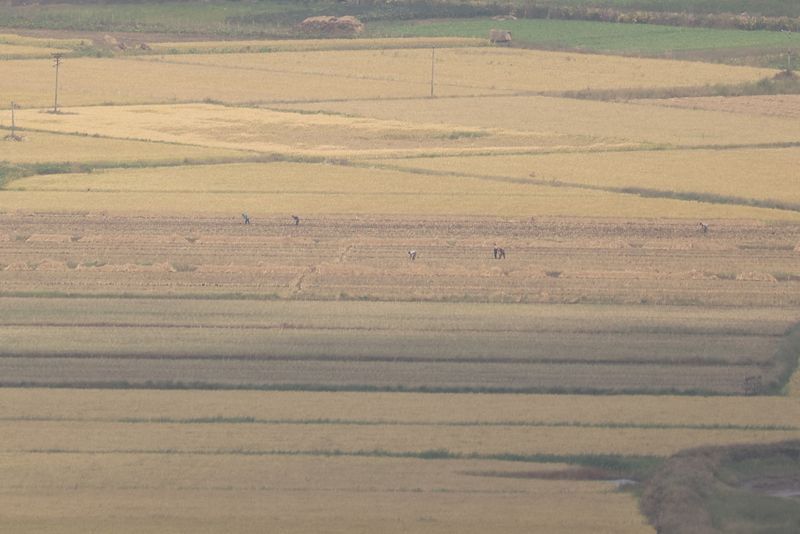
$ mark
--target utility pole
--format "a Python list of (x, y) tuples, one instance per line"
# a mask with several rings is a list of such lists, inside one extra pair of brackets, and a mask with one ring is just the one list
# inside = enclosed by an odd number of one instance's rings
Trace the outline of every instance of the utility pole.
[(12, 101), (11, 104), (11, 118), (12, 122), (11, 127), (11, 134), (5, 138), (8, 140), (15, 141), (21, 141), (22, 139), (21, 137), (16, 135), (15, 120), (15, 109), (18, 109), (18, 105)]
[(434, 88), (435, 66), (435, 47), (433, 47), (431, 57), (431, 70), (430, 93), (430, 97), (433, 98), (434, 96)]
[(59, 68), (61, 61), (63, 57), (63, 53), (53, 53), (52, 56), (54, 60), (55, 74), (55, 84), (54, 105), (52, 113), (58, 113), (58, 86)]
[(15, 122), (15, 114), (16, 104), (13, 100), (11, 103), (11, 115), (12, 119), (11, 136), (12, 139), (16, 139)]

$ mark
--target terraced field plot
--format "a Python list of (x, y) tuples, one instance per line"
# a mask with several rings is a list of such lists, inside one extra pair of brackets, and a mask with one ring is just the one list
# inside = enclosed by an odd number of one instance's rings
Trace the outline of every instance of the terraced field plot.
[(552, 132), (564, 135), (576, 135), (630, 142), (672, 146), (728, 147), (736, 145), (795, 143), (800, 135), (800, 126), (797, 120), (787, 117), (742, 115), (716, 111), (670, 108), (631, 103), (618, 103), (537, 96), (489, 96), (485, 97), (414, 100), (362, 101), (271, 105), (272, 108), (338, 113), (378, 119), (459, 124), (465, 127), (499, 127), (521, 131)]
[[(470, 89), (484, 93), (498, 91), (509, 92), (530, 91), (539, 92), (646, 87), (701, 86), (715, 83), (726, 84), (757, 80), (774, 74), (769, 70), (677, 61), (627, 58), (530, 50), (513, 50), (494, 47), (460, 48), (437, 48), (435, 55), (435, 85), (443, 91), (438, 96), (457, 94), (454, 90)], [(382, 50), (353, 50), (343, 53), (332, 51), (287, 52), (275, 54), (185, 55), (178, 57), (160, 57), (145, 56), (141, 59), (239, 69), (283, 73), (320, 75), (334, 79), (357, 79), (413, 83), (422, 86), (430, 83), (431, 50), (427, 49), (386, 49)]]
[[(161, 61), (147, 61), (119, 58), (74, 58), (65, 63), (60, 72), (60, 104), (65, 107), (104, 104), (171, 103), (211, 100), (233, 103), (318, 100), (327, 99), (425, 97), (429, 95), (429, 81), (368, 79), (355, 77), (333, 77), (325, 74), (278, 72), (232, 67), (181, 63), (170, 56)], [(14, 99), (24, 107), (45, 107), (53, 103), (53, 75), (50, 59), (14, 60), (2, 66), (5, 74), (0, 81), (0, 99), (7, 101)], [(440, 95), (496, 94), (501, 91), (450, 86), (441, 88)], [(419, 65), (422, 72), (428, 72), (430, 64)]]
[(5, 44), (0, 39), (0, 60), (11, 58), (49, 58), (52, 53), (60, 52), (62, 53), (67, 51), (63, 49), (48, 48), (33, 46)]
[(721, 204), (727, 196), (731, 202), (763, 201), (800, 208), (800, 189), (795, 187), (797, 162), (800, 157), (800, 148), (778, 148), (773, 149), (699, 150), (677, 150), (646, 152), (639, 151), (559, 154), (486, 156), (451, 158), (415, 158), (380, 162), (401, 168), (446, 173), (514, 179), (536, 184), (551, 183), (610, 191), (631, 190), (648, 190), (667, 194), (707, 195), (719, 198)]
[(756, 95), (754, 96), (730, 97), (691, 97), (664, 99), (641, 100), (640, 103), (650, 105), (704, 110), (721, 111), (747, 115), (758, 115), (782, 117), (792, 119), (800, 118), (800, 95)]
[[(123, 104), (193, 102), (209, 99), (231, 103), (358, 99), (421, 98), (430, 96), (431, 70), (431, 51), (424, 49), (389, 48), (380, 50), (338, 50), (254, 54), (141, 56), (106, 58), (74, 58), (65, 63), (60, 76), (60, 98), (62, 106), (95, 105), (105, 103)], [(680, 86), (700, 86), (716, 83), (752, 82), (771, 75), (769, 70), (696, 63), (517, 50), (510, 51), (480, 47), (438, 49), (436, 55), (435, 92), (437, 96), (494, 95), (518, 92), (555, 92), (572, 90), (649, 87), (671, 87), (680, 79)], [(6, 74), (0, 81), (0, 100), (14, 99), (24, 107), (46, 107), (52, 102), (52, 72), (50, 59), (15, 60), (3, 66)]]
[[(220, 159), (231, 159), (253, 157), (250, 152), (158, 142), (137, 141), (82, 135), (55, 134), (37, 131), (24, 133), (24, 142), (4, 143), (0, 161), (14, 164), (57, 163), (98, 163), (123, 166), (130, 163), (147, 164), (181, 163), (185, 161), (200, 161)], [(5, 135), (3, 130), (0, 134)]]
[[(380, 528), (382, 532), (444, 533), (455, 527), (470, 534), (500, 528), (509, 533), (541, 528), (551, 532), (572, 532), (590, 527), (593, 531), (611, 534), (652, 532), (643, 522), (632, 496), (613, 491), (613, 483), (537, 480), (477, 476), (468, 474), (508, 470), (507, 463), (475, 460), (441, 460), (223, 455), (129, 453), (89, 454), (79, 453), (14, 453), (0, 458), (13, 458), (15, 470), (6, 469), (2, 487), (4, 524), (18, 532), (42, 529), (58, 533), (85, 532), (86, 528), (112, 529), (116, 532), (164, 531), (178, 528), (202, 533), (229, 530), (246, 533), (278, 528), (285, 533), (317, 531), (349, 533)], [(53, 481), (48, 472), (88, 473)], [(553, 470), (549, 465), (531, 464), (525, 467), (542, 471)], [(41, 513), (31, 514), (30, 509), (42, 509)]]
[[(400, 160), (377, 164), (379, 168), (363, 165), (282, 162), (190, 165), (176, 166), (173, 159), (170, 166), (97, 170), (87, 173), (55, 174), (33, 176), (9, 182), (0, 200), (0, 210), (90, 211), (117, 214), (204, 214), (213, 213), (235, 217), (244, 210), (259, 218), (290, 213), (337, 214), (389, 214), (438, 217), (448, 215), (545, 216), (573, 214), (577, 211), (598, 216), (647, 216), (659, 214), (690, 218), (719, 218), (800, 219), (795, 211), (755, 207), (733, 203), (701, 204), (668, 198), (646, 198), (614, 191), (612, 184), (593, 186), (596, 190), (586, 190), (587, 185), (562, 186), (543, 180), (516, 177), (514, 163), (523, 158), (503, 158), (496, 168), (483, 170), (481, 163), (491, 162), (492, 158), (478, 158), (472, 169), (466, 164), (471, 158), (462, 158), (448, 168), (452, 158)], [(149, 144), (159, 148), (155, 153), (200, 154), (194, 147)], [(216, 153), (233, 155), (245, 153), (218, 149)], [(504, 176), (483, 175), (482, 172), (503, 172)], [(429, 164), (432, 171), (418, 171)]]
[(96, 106), (72, 109), (71, 113), (56, 116), (30, 111), (18, 112), (18, 122), (47, 131), (107, 136), (111, 137), (208, 146), (212, 148), (238, 149), (294, 155), (340, 158), (363, 155), (423, 155), (427, 153), (445, 153), (496, 152), (576, 149), (620, 146), (620, 142), (579, 135), (467, 127), (429, 122), (416, 123), (355, 118), (326, 114), (308, 114), (245, 108), (235, 108), (206, 104), (174, 106)]
[[(571, 468), (558, 461), (579, 450), (598, 455), (612, 447), (638, 454), (668, 454), (673, 447), (797, 436), (798, 404), (790, 399), (772, 398), (605, 397), (569, 396), (276, 392), (143, 391), (4, 389), (0, 392), (0, 426), (13, 426), (15, 431), (0, 434), (4, 523), (22, 530), (49, 527), (68, 533), (93, 524), (122, 529), (184, 527), (212, 530), (223, 522), (245, 532), (268, 523), (300, 531), (324, 524), (333, 533), (386, 524), (386, 529), (444, 532), (455, 523), (468, 532), (501, 526), (512, 532), (543, 528), (550, 532), (647, 532), (631, 494), (616, 492), (612, 481), (564, 481)], [(521, 451), (515, 461), (501, 461), (494, 456), (510, 458), (508, 451)], [(390, 524), (385, 513), (400, 506)], [(239, 517), (231, 523), (231, 509)]]

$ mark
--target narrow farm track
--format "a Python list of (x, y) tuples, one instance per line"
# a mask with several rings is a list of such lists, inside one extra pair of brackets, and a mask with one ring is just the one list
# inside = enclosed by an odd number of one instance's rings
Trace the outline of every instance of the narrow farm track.
[[(800, 272), (797, 266), (800, 225), (709, 220), (710, 230), (703, 233), (696, 221), (557, 218), (518, 219), (478, 218), (303, 217), (299, 227), (288, 217), (255, 217), (249, 226), (235, 218), (119, 217), (99, 214), (0, 214), (0, 296), (4, 311), (0, 319), (0, 382), (5, 386), (99, 387), (510, 392), (600, 392), (742, 394), (747, 377), (761, 376), (765, 386), (786, 378), (779, 356), (786, 348), (800, 298)], [(492, 259), (492, 243), (502, 243), (508, 259)], [(410, 262), (405, 251), (417, 249), (417, 259)]]

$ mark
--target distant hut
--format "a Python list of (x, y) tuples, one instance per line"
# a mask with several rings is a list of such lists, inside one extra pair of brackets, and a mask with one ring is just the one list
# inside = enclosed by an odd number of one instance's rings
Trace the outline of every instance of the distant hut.
[(495, 29), (491, 29), (489, 35), (489, 39), (490, 43), (495, 44), (506, 45), (510, 45), (512, 41), (512, 36), (511, 31), (507, 30)]

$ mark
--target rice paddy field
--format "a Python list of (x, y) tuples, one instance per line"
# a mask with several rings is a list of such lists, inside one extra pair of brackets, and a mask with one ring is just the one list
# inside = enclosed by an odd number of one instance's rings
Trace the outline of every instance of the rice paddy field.
[[(104, 57), (86, 57), (87, 37), (0, 35), (0, 103), (15, 101), (15, 139), (0, 141), (0, 529), (11, 532), (562, 532), (655, 533), (637, 506), (638, 489), (666, 458), (690, 447), (774, 442), (799, 438), (800, 200), (796, 170), (800, 137), (795, 96), (697, 97), (692, 92), (753, 85), (776, 74), (775, 70), (673, 60), (495, 47), (460, 30), (452, 36), (432, 22), (430, 38), (212, 41), (165, 36), (144, 49), (101, 50)], [(68, 51), (59, 68), (59, 113), (53, 113), (54, 71), (50, 52)], [(11, 135), (11, 110), (0, 110), (0, 139)], [(587, 97), (597, 90), (613, 96), (638, 91), (636, 99)]]

